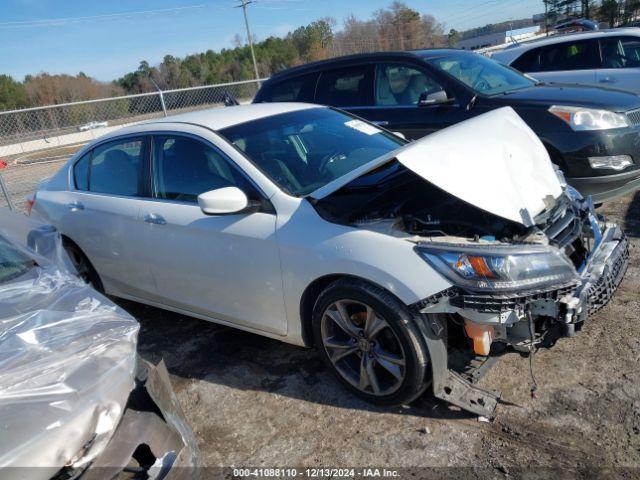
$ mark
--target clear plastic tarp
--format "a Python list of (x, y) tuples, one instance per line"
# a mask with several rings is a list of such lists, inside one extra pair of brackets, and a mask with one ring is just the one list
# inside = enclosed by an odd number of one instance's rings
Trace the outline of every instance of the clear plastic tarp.
[(0, 467), (25, 466), (42, 468), (27, 472), (12, 468), (4, 472), (10, 476), (48, 478), (64, 466), (76, 466), (88, 463), (100, 453), (111, 437), (123, 413), (129, 395), (134, 386), (138, 324), (132, 317), (76, 277), (63, 251), (59, 236), (53, 228), (0, 208), (0, 258), (0, 303)]

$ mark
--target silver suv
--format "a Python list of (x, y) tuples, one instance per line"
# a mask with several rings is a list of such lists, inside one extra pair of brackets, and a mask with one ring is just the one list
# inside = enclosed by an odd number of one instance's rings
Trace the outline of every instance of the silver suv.
[(596, 85), (631, 91), (640, 95), (640, 27), (609, 30), (550, 37), (545, 39), (509, 48), (493, 54), (491, 58), (530, 75), (543, 82), (554, 82)]

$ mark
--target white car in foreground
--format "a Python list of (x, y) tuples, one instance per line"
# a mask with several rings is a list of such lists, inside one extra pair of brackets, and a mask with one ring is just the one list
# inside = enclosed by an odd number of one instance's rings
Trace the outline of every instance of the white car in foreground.
[[(627, 242), (618, 227), (598, 219), (589, 203), (560, 181), (541, 142), (511, 108), (495, 110), (411, 143), (347, 113), (316, 105), (272, 103), (208, 110), (160, 119), (119, 130), (86, 146), (37, 191), (33, 212), (59, 228), (73, 259), (86, 279), (109, 294), (236, 327), (298, 345), (317, 346), (326, 363), (350, 390), (375, 403), (396, 404), (412, 401), (432, 383), (434, 395), (477, 413), (491, 415), (498, 397), (472, 384), (503, 346), (528, 353), (580, 328), (587, 314), (607, 302), (623, 276), (628, 258)], [(454, 344), (461, 345), (468, 361), (464, 369), (452, 370), (448, 358)]]

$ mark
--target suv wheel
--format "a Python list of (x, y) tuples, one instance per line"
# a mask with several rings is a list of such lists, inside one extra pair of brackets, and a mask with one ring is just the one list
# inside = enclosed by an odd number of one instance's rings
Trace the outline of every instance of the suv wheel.
[(411, 314), (405, 305), (383, 289), (355, 279), (344, 279), (333, 284), (321, 293), (314, 308), (313, 317), (314, 338), (322, 359), (348, 389), (370, 402), (382, 405), (392, 405), (408, 403), (420, 395), (427, 386), (425, 379), (428, 363), (428, 353)]

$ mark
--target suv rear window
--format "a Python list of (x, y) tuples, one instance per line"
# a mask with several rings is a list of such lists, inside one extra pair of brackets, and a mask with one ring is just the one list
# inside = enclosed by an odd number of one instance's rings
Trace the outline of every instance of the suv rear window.
[(314, 73), (303, 76), (287, 79), (266, 87), (260, 97), (260, 102), (312, 102), (314, 97), (316, 82), (318, 75)]
[(362, 106), (369, 105), (370, 101), (370, 96), (369, 94), (372, 89), (371, 76), (371, 70), (369, 66), (364, 65), (323, 72), (321, 75), (316, 92), (316, 103), (338, 107), (353, 106)]

